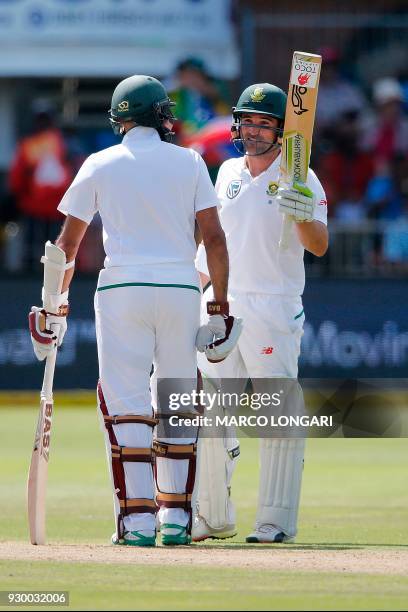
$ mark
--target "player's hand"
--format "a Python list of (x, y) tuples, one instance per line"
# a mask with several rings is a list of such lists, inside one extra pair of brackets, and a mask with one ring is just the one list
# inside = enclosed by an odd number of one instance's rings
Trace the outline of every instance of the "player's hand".
[[(220, 304), (216, 302), (207, 302), (207, 310), (210, 315), (207, 324), (200, 327), (196, 337), (196, 347), (199, 352), (205, 352), (208, 361), (213, 362), (218, 362), (224, 360), (234, 348), (242, 331), (242, 320), (229, 315), (228, 303)], [(219, 311), (221, 314), (210, 314), (210, 313)]]
[(310, 222), (314, 220), (315, 195), (307, 186), (303, 186), (298, 189), (292, 188), (279, 187), (277, 191), (277, 198), (279, 206), (279, 211), (284, 214), (291, 216), (295, 222)]
[(39, 361), (43, 360), (54, 350), (62, 344), (67, 328), (67, 323), (66, 316), (68, 309), (67, 307), (65, 315), (58, 315), (47, 312), (41, 307), (32, 306), (29, 316), (29, 328), (35, 354)]

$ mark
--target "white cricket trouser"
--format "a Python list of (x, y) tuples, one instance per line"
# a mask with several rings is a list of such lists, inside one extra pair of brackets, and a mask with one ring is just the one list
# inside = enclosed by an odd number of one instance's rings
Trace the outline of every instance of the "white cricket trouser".
[[(196, 379), (197, 367), (195, 340), (199, 325), (200, 303), (200, 292), (192, 287), (170, 286), (143, 286), (127, 283), (126, 286), (113, 285), (97, 290), (95, 297), (96, 330), (99, 362), (100, 382), (108, 415), (151, 415), (157, 398), (151, 396), (155, 386), (150, 378), (151, 368), (154, 363), (154, 378)], [(126, 498), (154, 500), (155, 488), (151, 465), (147, 462), (125, 462)], [(170, 493), (185, 493), (189, 461), (160, 458), (156, 460), (158, 490)], [(112, 426), (118, 445), (135, 449), (150, 449), (152, 445), (152, 427), (137, 422)], [(126, 531), (155, 529), (155, 513), (135, 512), (124, 517), (124, 527)], [(188, 515), (183, 508), (160, 508), (159, 521), (187, 525)], [(103, 422), (109, 463), (112, 475), (110, 442)], [(120, 512), (118, 496), (114, 493), (114, 508), (115, 518)], [(161, 440), (177, 444), (193, 442), (191, 439)]]
[[(213, 379), (241, 379), (241, 386), (234, 382), (234, 392), (244, 392), (247, 379), (251, 378), (254, 391), (265, 392), (265, 378), (297, 378), (301, 339), (303, 333), (304, 313), (301, 298), (277, 295), (230, 292), (229, 297), (230, 311), (232, 315), (243, 319), (243, 330), (237, 345), (230, 355), (222, 363), (210, 364), (203, 355), (199, 355), (198, 364), (203, 374)], [(297, 527), (297, 518), (300, 495), (304, 449), (304, 439), (285, 440), (260, 438), (260, 481), (257, 516), (257, 525), (268, 523), (274, 524), (282, 529), (287, 535), (295, 536)], [(211, 286), (203, 295), (201, 317), (204, 318), (206, 302), (213, 299)], [(228, 450), (236, 446), (237, 440), (232, 436), (225, 441)], [(257, 379), (263, 379), (262, 385), (257, 389)], [(295, 396), (295, 401), (302, 402), (302, 398)], [(210, 525), (211, 517), (205, 517)], [(202, 492), (207, 496), (215, 493)]]
[[(278, 295), (234, 293), (229, 294), (230, 311), (232, 315), (243, 319), (243, 330), (237, 345), (227, 359), (218, 364), (209, 364), (202, 356), (199, 360), (199, 368), (210, 377), (212, 373), (217, 377), (234, 378), (296, 378), (298, 374), (298, 360), (300, 352), (300, 345), (303, 332), (304, 315), (301, 297), (287, 297)], [(206, 302), (213, 299), (212, 289), (210, 288), (204, 293), (202, 307), (202, 317), (205, 310)]]

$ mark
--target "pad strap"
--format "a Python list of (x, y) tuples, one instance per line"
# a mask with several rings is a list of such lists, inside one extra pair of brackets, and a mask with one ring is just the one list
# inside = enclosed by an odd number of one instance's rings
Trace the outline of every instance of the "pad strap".
[(153, 448), (154, 452), (157, 457), (165, 457), (171, 459), (177, 459), (181, 460), (190, 459), (195, 459), (197, 454), (197, 447), (196, 443), (186, 444), (169, 444), (165, 443), (155, 440), (153, 443)]
[(174, 508), (182, 508), (188, 512), (191, 512), (191, 507), (192, 493), (183, 493), (179, 494), (175, 493), (168, 493), (158, 492), (156, 495), (156, 502), (159, 507)]
[(158, 423), (158, 419), (151, 417), (143, 415), (104, 415), (105, 427), (110, 430), (113, 425), (118, 425), (128, 423), (135, 423), (143, 424), (147, 425), (153, 428)]
[(134, 513), (146, 513), (155, 514), (157, 510), (156, 504), (154, 500), (146, 498), (128, 498), (124, 499), (119, 499), (120, 506), (121, 510), (121, 517)]
[(143, 448), (125, 447), (113, 444), (111, 444), (111, 451), (112, 461), (129, 462), (138, 462), (153, 463), (153, 459), (154, 457), (153, 453), (152, 448)]

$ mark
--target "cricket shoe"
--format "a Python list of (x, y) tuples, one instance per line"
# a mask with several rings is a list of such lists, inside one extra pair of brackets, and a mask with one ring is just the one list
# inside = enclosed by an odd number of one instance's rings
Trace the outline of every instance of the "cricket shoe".
[(220, 528), (216, 528), (210, 527), (203, 517), (197, 515), (194, 520), (192, 531), (192, 541), (197, 542), (203, 541), (207, 539), (225, 539), (233, 537), (237, 534), (237, 530), (235, 524), (228, 524)]
[(253, 533), (246, 537), (246, 543), (283, 543), (294, 542), (295, 538), (286, 534), (279, 528), (274, 525), (270, 524), (266, 524), (262, 525), (257, 525)]
[(187, 545), (191, 543), (191, 537), (187, 530), (187, 526), (183, 526), (173, 523), (163, 523), (160, 530), (161, 534), (161, 538), (162, 544), (166, 546)]
[(156, 537), (155, 532), (151, 531), (151, 535), (145, 535), (138, 531), (125, 531), (123, 538), (118, 538), (116, 532), (112, 536), (112, 544), (116, 545), (129, 546), (139, 546), (152, 547), (156, 546)]

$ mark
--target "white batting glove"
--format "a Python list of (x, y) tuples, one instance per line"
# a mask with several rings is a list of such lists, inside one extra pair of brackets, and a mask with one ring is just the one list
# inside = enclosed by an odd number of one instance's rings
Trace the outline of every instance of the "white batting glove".
[(284, 214), (289, 215), (296, 222), (309, 222), (313, 221), (314, 217), (315, 197), (313, 192), (308, 187), (302, 186), (301, 191), (294, 188), (279, 187), (277, 191), (277, 198), (279, 206), (279, 211)]
[(33, 306), (29, 315), (29, 326), (31, 338), (35, 355), (39, 361), (43, 361), (50, 353), (62, 344), (67, 328), (67, 323), (66, 316), (68, 312), (68, 306), (66, 307), (65, 314), (58, 315), (46, 312), (43, 308), (39, 307)]
[[(196, 337), (196, 347), (199, 352), (205, 352), (208, 361), (213, 362), (223, 361), (235, 347), (242, 331), (242, 319), (236, 318), (229, 315), (229, 308), (228, 303), (207, 302), (207, 312), (210, 316), (207, 324), (200, 327)], [(211, 314), (218, 311), (221, 314)]]

